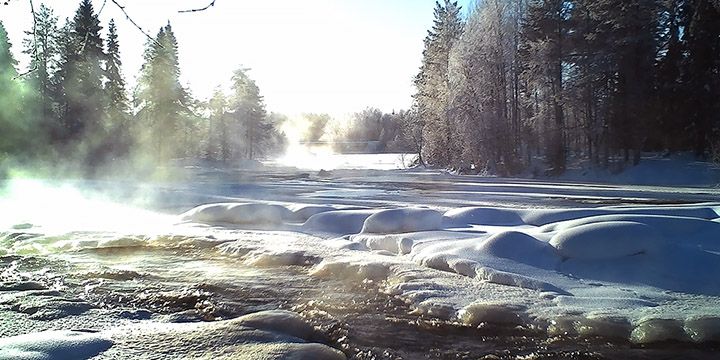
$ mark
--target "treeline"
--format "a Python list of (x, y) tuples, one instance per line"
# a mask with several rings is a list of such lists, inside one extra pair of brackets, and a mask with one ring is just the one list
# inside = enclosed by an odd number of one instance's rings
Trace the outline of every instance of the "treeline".
[(639, 162), (641, 151), (693, 151), (700, 159), (719, 151), (720, 109), (720, 2), (706, 0), (480, 0), (464, 20), (456, 2), (436, 3), (434, 25), (426, 37), (421, 69), (415, 80), (417, 89), (410, 132), (420, 133), (418, 144), (424, 161), (437, 166), (484, 169), (500, 174), (513, 174), (531, 168), (534, 158), (544, 158), (550, 174), (565, 171), (569, 157), (589, 159), (596, 167), (618, 167)]
[(119, 39), (114, 22), (110, 20), (105, 34), (90, 0), (82, 0), (73, 18), (60, 25), (52, 9), (43, 4), (36, 11), (33, 28), (28, 30), (22, 47), (32, 60), (26, 72), (19, 75), (5, 28), (0, 24), (0, 161), (26, 164), (42, 162), (75, 164), (90, 173), (95, 169), (122, 162), (151, 166), (163, 166), (173, 159), (188, 157), (222, 161), (257, 158), (284, 147), (284, 138), (278, 129), (282, 116), (267, 113), (258, 86), (248, 75), (246, 69), (239, 69), (233, 75), (230, 95), (217, 90), (210, 101), (197, 101), (180, 82), (180, 64), (178, 56), (178, 41), (169, 23), (146, 43), (143, 64), (136, 88), (129, 90), (122, 74)]

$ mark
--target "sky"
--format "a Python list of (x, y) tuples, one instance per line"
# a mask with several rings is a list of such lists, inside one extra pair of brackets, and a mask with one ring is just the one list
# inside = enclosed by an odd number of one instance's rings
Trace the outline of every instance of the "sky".
[[(269, 110), (290, 115), (312, 112), (343, 116), (371, 106), (388, 112), (409, 107), (413, 91), (412, 80), (421, 63), (423, 40), (433, 21), (434, 0), (216, 0), (215, 6), (203, 12), (181, 13), (177, 11), (205, 7), (212, 0), (116, 0), (145, 31), (154, 36), (162, 25), (170, 21), (178, 39), (182, 81), (198, 99), (207, 99), (218, 85), (227, 88), (233, 71), (239, 67), (249, 68), (251, 77), (256, 80)], [(94, 9), (99, 12), (105, 38), (108, 20), (114, 18), (118, 29), (124, 76), (131, 85), (135, 84), (141, 64), (146, 37), (130, 23), (111, 0), (93, 0)], [(29, 0), (11, 0), (9, 5), (0, 7), (0, 19), (8, 30), (13, 49), (22, 65), (27, 64), (27, 57), (20, 54), (24, 32), (32, 28)], [(45, 2), (63, 22), (74, 15), (80, 0), (54, 0)], [(43, 1), (33, 0), (35, 8)], [(460, 1), (464, 9), (469, 0)]]

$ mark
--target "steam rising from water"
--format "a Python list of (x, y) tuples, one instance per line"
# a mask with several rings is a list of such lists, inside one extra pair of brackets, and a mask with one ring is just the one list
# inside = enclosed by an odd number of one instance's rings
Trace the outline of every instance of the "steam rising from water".
[(0, 227), (7, 229), (23, 229), (30, 228), (37, 229), (45, 234), (60, 234), (72, 231), (94, 231), (127, 232), (147, 234), (157, 233), (170, 226), (177, 220), (174, 216), (164, 215), (122, 204), (128, 203), (130, 199), (109, 199), (98, 196), (91, 196), (68, 184), (50, 184), (39, 180), (23, 179), (14, 179), (8, 181), (0, 194)]

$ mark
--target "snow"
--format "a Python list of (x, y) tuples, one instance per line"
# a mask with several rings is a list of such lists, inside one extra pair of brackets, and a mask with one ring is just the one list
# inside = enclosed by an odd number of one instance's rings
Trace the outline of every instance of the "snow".
[[(14, 227), (1, 235), (2, 251), (12, 254), (44, 254), (103, 248), (151, 246), (208, 249), (236, 261), (237, 266), (272, 268), (294, 265), (319, 280), (334, 279), (353, 284), (365, 284), (402, 299), (415, 313), (475, 326), (488, 324), (532, 329), (554, 335), (617, 337), (642, 344), (671, 340), (702, 343), (720, 339), (720, 190), (708, 188), (657, 188), (455, 176), (430, 170), (358, 171), (335, 170), (326, 178), (303, 177), (280, 181), (273, 177), (237, 187), (218, 185), (216, 190), (195, 184), (175, 187), (169, 212), (182, 213), (170, 232), (163, 228), (150, 233), (128, 234), (113, 228), (111, 233), (85, 233), (80, 230), (49, 235), (41, 219), (21, 219), (6, 211), (2, 218)], [(216, 334), (232, 328), (241, 339), (252, 339), (243, 354), (306, 351), (330, 358), (339, 354), (323, 345), (308, 343), (312, 331), (292, 314), (282, 312), (262, 314), (212, 325), (189, 325), (155, 332), (154, 339), (167, 339), (182, 333)], [(46, 306), (53, 311), (86, 311), (86, 303), (74, 304), (30, 283), (1, 285), (7, 288), (47, 292), (23, 298), (2, 295), (0, 303), (30, 310)], [(120, 212), (105, 216), (143, 217), (145, 213)], [(112, 335), (112, 342), (124, 341), (121, 335)], [(67, 209), (52, 212), (59, 217)]]

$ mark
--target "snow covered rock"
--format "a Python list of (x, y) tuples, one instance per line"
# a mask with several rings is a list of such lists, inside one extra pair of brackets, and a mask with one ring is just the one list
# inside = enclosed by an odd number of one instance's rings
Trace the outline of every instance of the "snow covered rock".
[(478, 246), (478, 250), (485, 254), (517, 261), (517, 262), (548, 269), (554, 269), (561, 260), (555, 248), (544, 242), (540, 241), (529, 235), (521, 232), (513, 231), (504, 231), (496, 234), (484, 241)]
[(504, 226), (512, 226), (523, 225), (524, 223), (518, 212), (511, 209), (484, 207), (466, 207), (449, 210), (444, 214), (447, 223), (452, 226), (481, 225)]
[(561, 255), (568, 258), (587, 259), (603, 259), (616, 258), (638, 254), (658, 249), (664, 242), (662, 235), (650, 226), (641, 223), (628, 221), (608, 221), (577, 226), (560, 232), (551, 238), (549, 243), (557, 249)]
[(378, 211), (366, 219), (362, 228), (363, 233), (389, 234), (396, 233), (427, 231), (440, 229), (442, 223), (443, 217), (441, 213), (435, 210), (416, 208), (401, 208), (399, 209), (391, 209)]
[(360, 232), (366, 219), (376, 212), (376, 210), (338, 210), (319, 213), (312, 216), (303, 224), (303, 230), (313, 232), (329, 233), (341, 235), (352, 234)]
[(113, 345), (112, 341), (98, 333), (85, 331), (44, 331), (0, 339), (0, 359), (57, 360), (78, 360), (91, 358), (104, 352)]
[(208, 204), (199, 206), (181, 215), (182, 220), (203, 223), (259, 224), (280, 224), (285, 219), (290, 217), (292, 212), (283, 206), (271, 204), (253, 203), (219, 203), (215, 204)]

